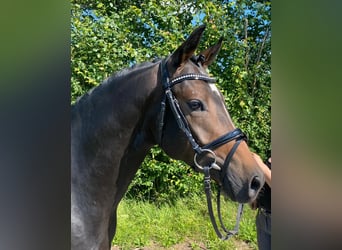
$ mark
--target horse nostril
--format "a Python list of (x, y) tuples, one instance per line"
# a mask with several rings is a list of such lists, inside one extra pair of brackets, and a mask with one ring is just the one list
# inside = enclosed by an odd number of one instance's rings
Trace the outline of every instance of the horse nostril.
[(253, 177), (253, 178), (251, 182), (250, 188), (255, 191), (255, 192), (259, 190), (261, 186), (261, 182), (259, 177), (257, 176)]
[(250, 184), (249, 192), (247, 193), (249, 193), (249, 197), (252, 199), (254, 199), (256, 196), (258, 192), (261, 187), (261, 183), (262, 184), (259, 176), (254, 176), (251, 181)]

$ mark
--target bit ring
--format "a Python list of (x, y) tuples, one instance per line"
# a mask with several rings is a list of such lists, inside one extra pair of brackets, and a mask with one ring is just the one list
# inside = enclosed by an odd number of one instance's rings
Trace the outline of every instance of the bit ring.
[[(204, 153), (205, 152), (206, 152), (213, 155), (214, 160), (215, 161), (211, 163), (209, 169), (213, 168), (219, 170), (221, 170), (219, 166), (216, 163), (216, 155), (212, 150), (208, 149), (203, 149), (201, 153), (200, 154)], [(203, 170), (203, 168), (197, 161), (197, 159), (198, 153), (195, 153), (194, 158), (194, 162), (197, 167), (201, 170)]]

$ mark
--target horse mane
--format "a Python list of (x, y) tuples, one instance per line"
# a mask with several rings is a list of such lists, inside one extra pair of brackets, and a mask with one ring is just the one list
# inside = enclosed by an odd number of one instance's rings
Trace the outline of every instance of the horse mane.
[(101, 83), (87, 91), (85, 94), (77, 98), (75, 102), (72, 106), (75, 106), (76, 104), (81, 102), (87, 99), (91, 96), (96, 92), (101, 89), (105, 86), (114, 82), (116, 82), (116, 80), (120, 78), (124, 78), (127, 75), (138, 70), (145, 69), (150, 67), (161, 61), (161, 59), (160, 58), (156, 58), (151, 61), (141, 62), (143, 63), (137, 63), (128, 68), (123, 69), (119, 71), (113, 73), (107, 78), (101, 82)]
[(160, 58), (156, 58), (151, 61), (141, 62), (143, 63), (137, 63), (128, 68), (126, 68), (113, 74), (112, 76), (115, 78), (116, 77), (121, 77), (126, 75), (132, 72), (133, 71), (138, 70), (144, 68), (148, 68), (148, 67), (153, 65), (161, 60)]

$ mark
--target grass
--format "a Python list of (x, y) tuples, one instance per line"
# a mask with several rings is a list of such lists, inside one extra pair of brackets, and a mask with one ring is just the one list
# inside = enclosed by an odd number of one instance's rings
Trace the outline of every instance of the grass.
[[(117, 231), (113, 243), (119, 249), (125, 250), (141, 248), (148, 249), (247, 249), (257, 249), (256, 244), (255, 218), (256, 212), (250, 209), (246, 204), (244, 208), (244, 213), (241, 220), (239, 234), (228, 241), (222, 241), (218, 239), (211, 224), (207, 209), (205, 195), (179, 199), (172, 205), (166, 204), (158, 206), (150, 202), (125, 199), (120, 203), (118, 210), (118, 222)], [(222, 216), (227, 228), (232, 229), (235, 224), (235, 220), (237, 209), (237, 204), (230, 201), (223, 200), (221, 206)], [(185, 243), (191, 247), (183, 248), (174, 248), (175, 245)], [(155, 246), (150, 248), (148, 246)]]

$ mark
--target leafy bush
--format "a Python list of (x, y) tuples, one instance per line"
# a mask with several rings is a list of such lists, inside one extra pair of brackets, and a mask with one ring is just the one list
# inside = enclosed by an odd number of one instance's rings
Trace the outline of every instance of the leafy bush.
[(166, 203), (173, 203), (177, 198), (181, 197), (197, 195), (203, 191), (203, 186), (202, 181), (204, 177), (200, 174), (195, 172), (188, 166), (184, 163), (170, 158), (158, 147), (156, 145), (146, 157), (141, 167), (135, 177), (126, 196), (129, 198), (154, 201), (158, 204)]

